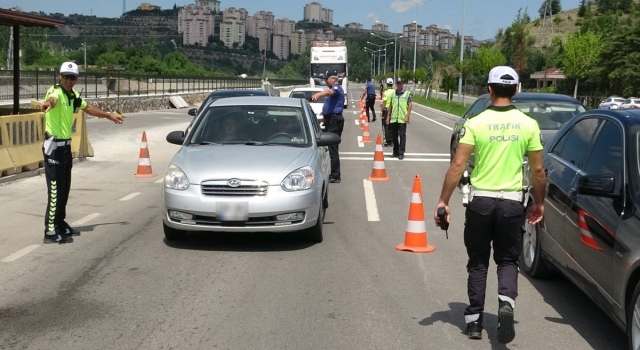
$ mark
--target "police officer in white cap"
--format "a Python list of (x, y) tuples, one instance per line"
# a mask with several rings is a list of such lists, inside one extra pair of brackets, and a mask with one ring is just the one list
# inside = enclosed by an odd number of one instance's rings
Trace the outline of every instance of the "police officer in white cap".
[(545, 180), (540, 129), (536, 121), (511, 104), (511, 98), (517, 93), (518, 75), (511, 67), (499, 66), (490, 70), (487, 87), (492, 104), (489, 108), (467, 121), (460, 132), (459, 146), (445, 178), (439, 202), (434, 213), (435, 224), (440, 227), (440, 220), (437, 215), (438, 208), (445, 208), (446, 222), (450, 220), (449, 200), (465, 169), (469, 156), (475, 152), (475, 166), (471, 175), (471, 184), (473, 188), (465, 217), (464, 241), (468, 255), (468, 289), (469, 305), (464, 312), (467, 336), (471, 339), (481, 339), (487, 273), (491, 250), (493, 245), (493, 258), (497, 266), (498, 286), (498, 329), (497, 340), (505, 345), (515, 338), (514, 317), (515, 300), (517, 295), (518, 259), (522, 251), (522, 239), (525, 209), (523, 202), (523, 156), (527, 155), (531, 167), (534, 202), (526, 218), (532, 224), (540, 222), (544, 214)]

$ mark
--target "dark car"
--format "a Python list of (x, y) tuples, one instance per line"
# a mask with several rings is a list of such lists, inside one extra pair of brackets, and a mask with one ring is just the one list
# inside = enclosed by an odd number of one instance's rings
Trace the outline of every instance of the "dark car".
[(586, 293), (623, 329), (628, 332), (631, 349), (640, 348), (640, 218), (640, 119), (640, 110), (604, 110), (598, 109), (583, 113), (571, 119), (544, 146), (544, 164), (547, 177), (544, 221), (534, 226), (526, 223), (520, 267), (530, 277), (545, 277), (550, 271), (550, 267), (554, 267)]
[[(578, 100), (565, 95), (546, 93), (518, 93), (512, 99), (513, 105), (528, 115), (537, 120), (539, 126), (541, 130), (543, 141), (550, 139), (566, 122), (574, 116), (587, 110)], [(456, 152), (460, 136), (460, 132), (467, 120), (474, 117), (491, 105), (489, 94), (484, 94), (479, 97), (468, 109), (463, 116), (456, 123), (452, 134), (450, 146), (451, 160)], [(474, 155), (471, 155), (467, 165), (472, 169), (474, 165)]]
[(203, 102), (199, 108), (193, 108), (188, 111), (189, 115), (195, 116), (202, 110), (212, 102), (220, 98), (230, 97), (253, 96), (269, 96), (269, 93), (267, 91), (254, 89), (231, 89), (227, 90), (218, 90), (210, 94)]

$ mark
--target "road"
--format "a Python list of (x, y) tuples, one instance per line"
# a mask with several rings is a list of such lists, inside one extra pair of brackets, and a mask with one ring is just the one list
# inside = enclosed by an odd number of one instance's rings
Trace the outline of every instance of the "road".
[[(349, 106), (341, 148), (343, 182), (330, 185), (330, 204), (325, 221), (325, 242), (310, 245), (293, 234), (191, 234), (186, 242), (175, 243), (164, 241), (159, 205), (162, 177), (178, 147), (164, 141), (168, 132), (185, 129), (190, 119), (185, 109), (130, 114), (122, 126), (96, 119), (88, 120), (89, 135), (96, 157), (75, 164), (67, 221), (84, 232), (70, 245), (42, 245), (42, 230), (46, 196), (45, 178), (40, 175), (0, 186), (0, 349), (472, 349), (626, 349), (626, 335), (577, 288), (561, 277), (548, 280), (531, 280), (521, 275), (516, 311), (516, 340), (505, 347), (496, 342), (497, 309), (495, 265), (489, 275), (484, 339), (472, 342), (463, 334), (466, 297), (466, 257), (462, 237), (464, 213), (459, 192), (452, 197), (453, 216), (448, 241), (431, 219), (448, 163), (448, 144), (453, 121), (416, 107), (407, 132), (407, 152), (405, 160), (384, 159), (390, 182), (366, 183), (372, 168), (374, 143), (358, 144), (357, 106)], [(421, 177), (429, 243), (437, 248), (432, 254), (415, 254), (394, 250), (404, 237), (414, 175)], [(152, 167), (156, 178), (135, 178), (142, 132), (147, 134)], [(356, 103), (362, 87), (351, 87), (351, 101)], [(381, 130), (378, 122), (370, 126), (373, 140)]]

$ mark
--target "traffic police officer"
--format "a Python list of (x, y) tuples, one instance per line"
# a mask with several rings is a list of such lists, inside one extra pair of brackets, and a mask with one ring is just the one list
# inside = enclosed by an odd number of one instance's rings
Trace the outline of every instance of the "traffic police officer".
[[(342, 114), (344, 106), (345, 96), (342, 88), (338, 81), (337, 72), (331, 72), (327, 71), (325, 74), (326, 83), (329, 88), (312, 96), (312, 101), (316, 101), (321, 97), (327, 96), (323, 105), (322, 113), (325, 125), (325, 131), (334, 133), (341, 137), (344, 125), (344, 119)], [(339, 152), (338, 145), (329, 146), (329, 150), (331, 162), (331, 173), (328, 180), (332, 183), (341, 183), (341, 178)]]
[(45, 112), (45, 139), (43, 147), (45, 175), (48, 189), (48, 202), (45, 217), (44, 243), (68, 243), (73, 242), (72, 236), (78, 236), (80, 232), (70, 227), (65, 221), (67, 200), (70, 191), (72, 162), (71, 145), (72, 127), (74, 119), (73, 114), (79, 110), (83, 110), (88, 114), (112, 120), (117, 124), (122, 124), (122, 116), (104, 112), (94, 106), (87, 104), (73, 88), (77, 81), (79, 74), (78, 66), (73, 62), (64, 62), (60, 69), (60, 82), (49, 88), (45, 97), (45, 102), (40, 105), (40, 110)]
[(435, 225), (440, 226), (437, 209), (445, 207), (446, 221), (450, 221), (449, 199), (460, 179), (470, 155), (475, 152), (475, 166), (471, 175), (471, 200), (466, 209), (464, 240), (468, 255), (468, 289), (469, 305), (464, 312), (467, 336), (471, 339), (481, 339), (487, 273), (492, 241), (494, 250), (493, 257), (497, 266), (498, 286), (498, 342), (506, 344), (515, 338), (514, 319), (514, 310), (517, 293), (518, 259), (522, 251), (522, 238), (525, 209), (523, 205), (523, 156), (527, 155), (531, 169), (534, 202), (526, 217), (532, 225), (541, 221), (544, 213), (545, 178), (540, 130), (536, 121), (511, 105), (511, 98), (515, 95), (519, 77), (512, 68), (504, 66), (493, 67), (489, 74), (488, 87), (492, 104), (488, 109), (467, 121), (460, 133), (461, 138), (456, 153), (445, 178), (439, 202), (434, 213)]
[[(376, 96), (375, 86), (371, 79), (372, 78), (368, 78), (365, 86), (365, 90), (361, 96), (361, 100), (366, 98), (365, 102), (366, 102), (365, 108), (368, 122), (375, 122), (376, 120), (375, 104)], [(370, 119), (370, 110), (373, 115), (373, 120)]]
[(404, 159), (404, 155), (406, 146), (406, 128), (409, 121), (412, 108), (411, 92), (404, 90), (404, 82), (402, 78), (398, 78), (396, 81), (396, 90), (390, 97), (388, 105), (389, 109), (389, 122), (393, 143), (393, 152), (392, 157), (397, 157), (401, 160)]
[(388, 109), (390, 105), (390, 100), (394, 92), (393, 85), (394, 83), (392, 78), (389, 78), (386, 80), (387, 88), (382, 95), (382, 103), (381, 107), (382, 111), (382, 115), (381, 122), (382, 120), (383, 140), (385, 147), (392, 146), (392, 138), (390, 129), (389, 124), (389, 116)]

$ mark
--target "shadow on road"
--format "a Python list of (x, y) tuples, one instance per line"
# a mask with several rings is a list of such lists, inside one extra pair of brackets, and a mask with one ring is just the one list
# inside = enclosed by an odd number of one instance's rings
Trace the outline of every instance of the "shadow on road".
[(187, 234), (187, 238), (182, 241), (170, 241), (165, 238), (164, 241), (167, 246), (178, 249), (212, 251), (260, 252), (279, 251), (291, 251), (304, 249), (316, 245), (312, 242), (306, 241), (300, 232), (284, 233), (247, 233), (225, 232), (192, 232)]
[[(418, 322), (421, 326), (429, 326), (438, 322), (447, 323), (455, 326), (460, 329), (461, 342), (466, 340), (466, 324), (464, 320), (464, 311), (467, 306), (467, 303), (453, 302), (449, 303), (450, 310), (437, 312), (426, 318)], [(498, 316), (485, 311), (483, 318), (483, 326), (484, 328), (483, 337), (488, 336), (492, 349), (508, 349), (508, 347), (503, 344), (498, 343), (496, 338), (498, 322)], [(516, 325), (519, 322), (515, 321)]]
[(101, 226), (122, 225), (128, 225), (131, 223), (129, 222), (111, 222), (109, 223), (103, 223), (99, 224), (89, 225), (74, 227), (74, 228), (82, 233), (87, 232), (93, 232), (95, 228)]

